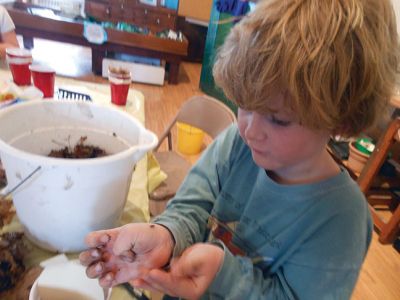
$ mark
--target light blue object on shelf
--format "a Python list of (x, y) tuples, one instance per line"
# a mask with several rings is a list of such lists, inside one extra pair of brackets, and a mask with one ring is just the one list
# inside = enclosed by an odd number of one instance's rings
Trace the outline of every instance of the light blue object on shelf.
[(103, 27), (104, 26), (94, 23), (85, 21), (84, 24), (84, 30), (83, 34), (86, 39), (91, 43), (98, 44), (102, 44), (106, 42), (107, 40), (107, 33)]
[(164, 6), (171, 9), (177, 10), (178, 8), (178, 6), (179, 0), (165, 0), (164, 2)]
[(149, 65), (156, 66), (161, 66), (161, 60), (159, 59), (146, 57), (142, 56), (134, 55), (127, 54), (117, 53), (114, 58), (117, 60), (136, 63)]
[(247, 3), (249, 4), (249, 10), (252, 11), (255, 9), (256, 3), (252, 2)]

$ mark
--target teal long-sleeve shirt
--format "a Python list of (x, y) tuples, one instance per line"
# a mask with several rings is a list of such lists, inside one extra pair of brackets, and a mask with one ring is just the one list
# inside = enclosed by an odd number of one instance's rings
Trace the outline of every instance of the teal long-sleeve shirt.
[(366, 200), (356, 184), (345, 170), (333, 177), (316, 183), (296, 185), (281, 185), (270, 179), (264, 169), (257, 166), (252, 159), (251, 151), (238, 134), (237, 126), (233, 125), (216, 139), (208, 148), (190, 172), (172, 201), (170, 201), (165, 212), (153, 221), (169, 228), (176, 241), (174, 255), (178, 255), (186, 248), (195, 243), (208, 241), (210, 232), (206, 224), (211, 216), (229, 225), (234, 231), (233, 243), (245, 252), (244, 256), (234, 255), (226, 246), (223, 264), (203, 298), (212, 299), (349, 299), (354, 287), (371, 239), (372, 224)]

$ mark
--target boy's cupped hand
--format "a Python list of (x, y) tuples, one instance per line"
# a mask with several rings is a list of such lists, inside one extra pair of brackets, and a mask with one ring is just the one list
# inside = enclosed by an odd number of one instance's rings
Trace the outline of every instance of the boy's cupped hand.
[(112, 229), (92, 232), (86, 236), (85, 241), (89, 249), (80, 253), (79, 258), (82, 265), (87, 266), (86, 272), (88, 277), (93, 278), (99, 278), (100, 286), (107, 287), (113, 286), (139, 278), (150, 269), (161, 268), (169, 262), (174, 246), (174, 240), (171, 234), (165, 227), (155, 224), (139, 223), (135, 223)]
[(215, 277), (223, 262), (224, 258), (224, 250), (216, 245), (200, 243), (187, 248), (180, 257), (175, 258), (171, 260), (170, 267), (168, 271), (161, 269), (153, 269), (142, 273), (139, 279), (134, 280), (129, 282), (135, 287), (142, 288), (147, 290), (156, 291), (167, 294), (171, 296), (189, 299), (198, 299), (207, 289)]

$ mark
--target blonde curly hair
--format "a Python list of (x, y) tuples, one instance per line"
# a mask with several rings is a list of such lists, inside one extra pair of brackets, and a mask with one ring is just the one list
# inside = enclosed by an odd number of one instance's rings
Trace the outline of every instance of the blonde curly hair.
[(242, 108), (267, 114), (272, 113), (270, 106), (276, 92), (283, 91), (289, 95), (286, 100), (286, 105), (294, 111), (303, 125), (313, 129), (323, 129), (346, 136), (354, 136), (374, 124), (387, 105), (393, 90), (398, 69), (399, 57), (399, 44), (395, 16), (390, 0), (263, 0), (258, 3), (254, 11), (242, 19), (231, 31), (217, 54), (213, 72), (216, 83), (221, 87), (228, 98)]

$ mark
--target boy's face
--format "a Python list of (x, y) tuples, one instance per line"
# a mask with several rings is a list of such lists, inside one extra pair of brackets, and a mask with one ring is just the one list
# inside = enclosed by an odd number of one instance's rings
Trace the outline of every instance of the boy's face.
[(257, 165), (271, 172), (283, 180), (298, 180), (305, 177), (310, 173), (323, 167), (323, 158), (326, 162), (326, 144), (329, 138), (329, 133), (324, 131), (314, 131), (300, 125), (296, 119), (295, 115), (284, 109), (284, 96), (282, 92), (274, 97), (275, 107), (271, 107), (277, 112), (269, 115), (263, 115), (257, 112), (247, 111), (239, 108), (238, 115), (238, 124), (240, 135), (251, 150), (253, 159)]

